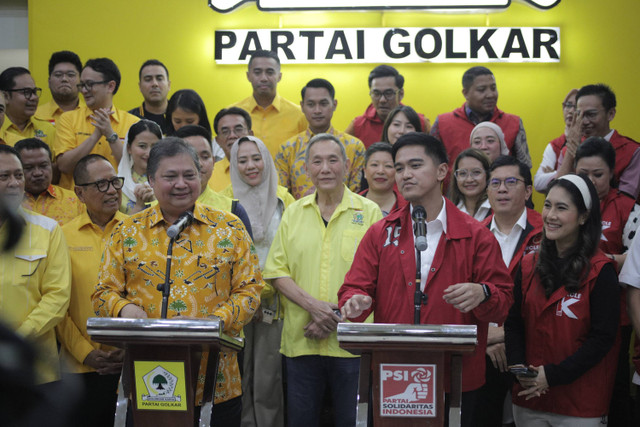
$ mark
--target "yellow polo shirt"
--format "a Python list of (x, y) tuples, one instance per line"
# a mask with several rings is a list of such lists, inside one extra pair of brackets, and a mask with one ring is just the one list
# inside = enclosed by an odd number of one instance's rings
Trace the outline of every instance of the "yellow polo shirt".
[[(37, 382), (44, 383), (59, 379), (59, 368), (58, 353), (54, 328), (63, 318), (68, 308), (71, 285), (71, 270), (68, 250), (62, 231), (55, 220), (20, 208), (19, 213), (25, 222), (22, 238), (13, 250), (0, 254), (0, 318), (8, 327), (36, 345), (39, 350), (42, 362), (37, 367)], [(4, 241), (8, 231), (6, 222), (0, 226), (0, 241)]]
[(33, 211), (53, 219), (57, 221), (61, 226), (67, 223), (81, 214), (86, 210), (84, 203), (79, 200), (74, 192), (55, 185), (50, 185), (47, 190), (36, 197), (26, 191), (22, 205), (25, 209)]
[[(266, 280), (289, 276), (299, 286), (316, 299), (338, 304), (337, 293), (344, 280), (344, 276), (350, 268), (358, 245), (368, 228), (382, 217), (379, 205), (350, 191), (345, 186), (343, 198), (325, 227), (317, 202), (315, 193), (299, 200), (289, 206), (284, 212), (279, 228), (268, 255), (263, 275)], [(288, 357), (296, 357), (306, 355), (314, 355), (340, 357), (356, 357), (345, 350), (340, 349), (335, 330), (328, 338), (320, 340), (304, 338), (304, 326), (311, 321), (311, 315), (301, 307), (283, 296), (285, 314), (281, 345), (281, 353)]]
[[(280, 184), (288, 189), (295, 199), (299, 199), (314, 192), (315, 188), (311, 180), (307, 175), (305, 162), (306, 150), (309, 141), (314, 135), (309, 128), (304, 131), (282, 145), (275, 159), (275, 165), (277, 169)], [(332, 127), (326, 132), (338, 138), (344, 146), (349, 164), (348, 174), (345, 178), (345, 183), (349, 189), (355, 192), (359, 191), (364, 163), (365, 146), (360, 140), (346, 133), (337, 131)]]
[(207, 185), (213, 190), (217, 192), (221, 192), (231, 184), (230, 175), (230, 163), (226, 157), (221, 160), (215, 163), (212, 175)]
[(283, 142), (300, 132), (304, 131), (308, 127), (308, 123), (300, 108), (300, 106), (276, 94), (272, 104), (266, 108), (259, 106), (253, 96), (247, 98), (233, 105), (241, 108), (250, 113), (252, 121), (252, 130), (255, 136), (262, 140), (274, 158)]
[(55, 137), (55, 127), (46, 121), (36, 119), (35, 117), (31, 117), (26, 127), (21, 131), (12, 123), (8, 116), (5, 115), (5, 120), (0, 130), (0, 139), (4, 140), (7, 145), (14, 146), (19, 140), (30, 138), (37, 138), (45, 142), (51, 147)]
[[(53, 99), (48, 102), (39, 104), (39, 105), (34, 116), (37, 119), (49, 122), (51, 125), (55, 126), (56, 122), (59, 118), (64, 112)], [(79, 97), (78, 106), (73, 110), (76, 110), (85, 105), (81, 97)]]
[[(91, 116), (94, 112), (85, 105), (73, 111), (66, 112), (62, 114), (56, 123), (56, 135), (52, 149), (55, 158), (77, 147), (83, 142), (93, 133), (95, 128), (91, 123)], [(111, 116), (111, 125), (113, 129), (118, 135), (120, 142), (123, 142), (130, 127), (141, 119), (122, 110), (113, 107), (114, 112)], [(106, 138), (102, 136), (94, 147), (91, 153), (100, 154), (109, 160), (117, 171), (118, 163), (112, 153)], [(62, 173), (59, 184), (62, 188), (72, 189), (74, 184), (72, 175)]]
[(102, 229), (93, 223), (85, 209), (83, 213), (62, 228), (69, 250), (72, 269), (71, 294), (69, 307), (65, 317), (58, 325), (56, 329), (61, 348), (61, 358), (64, 362), (63, 366), (68, 368), (70, 372), (78, 373), (93, 372), (94, 368), (82, 364), (88, 354), (95, 349), (101, 349), (107, 351), (113, 350), (113, 347), (93, 342), (87, 333), (86, 326), (87, 319), (95, 316), (91, 301), (91, 297), (98, 281), (98, 273), (102, 256), (106, 243), (117, 224), (129, 216), (117, 211), (112, 220)]
[[(202, 318), (214, 315), (224, 320), (224, 332), (236, 337), (244, 325), (249, 322), (260, 303), (259, 297), (263, 283), (254, 246), (242, 222), (230, 213), (208, 207), (195, 202), (193, 223), (183, 231), (173, 247), (172, 275), (174, 279), (168, 309), (168, 317), (180, 315)], [(159, 283), (163, 283), (169, 239), (166, 232), (170, 224), (164, 220), (160, 207), (156, 205), (126, 219), (116, 227), (106, 246), (98, 278), (98, 284), (92, 297), (93, 307), (97, 315), (107, 317), (117, 317), (124, 306), (133, 303), (143, 308), (150, 318), (160, 318), (163, 294), (155, 288)], [(235, 353), (221, 352), (215, 394), (215, 404), (241, 395), (241, 381)], [(201, 363), (196, 401), (201, 400), (206, 363)]]

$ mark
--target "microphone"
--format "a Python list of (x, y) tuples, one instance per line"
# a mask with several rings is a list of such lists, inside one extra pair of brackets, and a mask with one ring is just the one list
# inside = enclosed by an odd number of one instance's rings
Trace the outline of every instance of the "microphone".
[(426, 237), (427, 231), (426, 219), (427, 215), (425, 210), (423, 206), (419, 205), (413, 207), (412, 218), (414, 222), (415, 246), (417, 250), (422, 251), (427, 249), (428, 245)]
[(180, 215), (180, 217), (167, 229), (167, 234), (171, 239), (175, 239), (184, 229), (190, 225), (193, 220), (193, 216), (191, 212), (187, 211)]

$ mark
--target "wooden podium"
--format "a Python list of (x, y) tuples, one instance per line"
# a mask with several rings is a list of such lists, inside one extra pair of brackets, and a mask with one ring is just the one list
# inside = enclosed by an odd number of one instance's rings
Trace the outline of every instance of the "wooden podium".
[(203, 403), (197, 425), (209, 427), (218, 367), (219, 351), (240, 351), (243, 347), (243, 339), (230, 337), (222, 333), (223, 322), (217, 319), (140, 319), (118, 318), (88, 318), (87, 330), (93, 341), (126, 349), (121, 382), (116, 419), (116, 426), (125, 426), (127, 401), (132, 411), (135, 427), (158, 426), (196, 426), (195, 396), (199, 370), (203, 354), (207, 357)]
[[(339, 323), (337, 330), (337, 337), (341, 348), (361, 356), (356, 423), (356, 427), (367, 427), (371, 400), (373, 400), (373, 427), (444, 426), (444, 388), (445, 381), (450, 381), (450, 395), (449, 426), (459, 426), (461, 414), (462, 354), (473, 351), (477, 344), (477, 325), (417, 325), (361, 323)], [(444, 364), (448, 358), (450, 364), (451, 378), (445, 378)]]

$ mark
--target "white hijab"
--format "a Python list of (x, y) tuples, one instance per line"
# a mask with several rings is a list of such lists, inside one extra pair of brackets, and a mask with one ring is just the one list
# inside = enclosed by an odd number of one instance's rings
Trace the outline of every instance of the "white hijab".
[[(278, 180), (277, 173), (271, 154), (263, 142), (259, 139), (253, 136), (246, 136), (235, 141), (231, 149), (230, 156), (230, 177), (232, 185), (234, 197), (238, 199), (247, 212), (249, 217), (255, 241), (258, 242), (265, 238), (267, 229), (276, 210), (278, 202), (277, 193)], [(252, 186), (246, 183), (242, 178), (237, 168), (239, 146), (238, 141), (242, 139), (244, 144), (246, 138), (255, 143), (262, 157), (264, 166), (262, 174), (262, 181), (257, 186)]]
[(140, 184), (134, 181), (132, 173), (133, 163), (130, 153), (128, 152), (129, 140), (127, 135), (124, 142), (123, 151), (120, 162), (118, 166), (118, 176), (124, 177), (125, 179), (122, 191), (127, 197), (130, 200), (134, 203), (136, 202), (136, 198), (134, 192), (135, 187)]

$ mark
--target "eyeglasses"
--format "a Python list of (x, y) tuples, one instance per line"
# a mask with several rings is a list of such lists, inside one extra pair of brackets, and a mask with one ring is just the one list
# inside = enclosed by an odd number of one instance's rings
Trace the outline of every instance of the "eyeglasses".
[(42, 88), (35, 87), (37, 88), (24, 88), (14, 89), (4, 90), (7, 92), (18, 92), (22, 93), (25, 98), (30, 100), (32, 96), (40, 97), (40, 96), (42, 92)]
[(574, 109), (576, 108), (576, 104), (575, 103), (565, 102), (566, 103), (562, 103), (563, 108), (566, 109)]
[(588, 110), (583, 112), (583, 118), (587, 118), (586, 119), (591, 121), (595, 119), (598, 115), (600, 112), (599, 108), (595, 110)]
[(247, 131), (245, 127), (241, 125), (236, 126), (232, 128), (234, 129), (227, 128), (223, 128), (220, 133), (220, 135), (224, 137), (228, 137), (231, 133), (232, 129), (234, 134), (238, 136), (247, 134)]
[(52, 73), (52, 76), (57, 79), (61, 79), (66, 76), (69, 80), (76, 78), (78, 75), (78, 73), (74, 71), (69, 71), (65, 72), (61, 71), (57, 71), (57, 72)]
[(98, 82), (90, 81), (82, 82), (76, 85), (78, 89), (78, 90), (82, 91), (84, 89), (88, 91), (91, 91), (94, 85), (99, 84), (106, 84), (110, 82), (110, 80), (106, 80), (104, 81), (96, 81)]
[(394, 97), (398, 94), (399, 90), (395, 90), (389, 89), (382, 92), (381, 92), (377, 90), (373, 90), (369, 93), (372, 98), (377, 100), (383, 97), (388, 100), (393, 98)]
[(106, 179), (88, 183), (82, 184), (74, 184), (80, 186), (86, 186), (95, 185), (98, 190), (99, 191), (104, 193), (108, 191), (110, 185), (112, 185), (115, 190), (118, 190), (122, 188), (124, 183), (125, 179), (124, 177), (115, 177), (107, 181)]
[(516, 187), (519, 181), (524, 183), (525, 181), (521, 179), (519, 179), (515, 177), (508, 177), (504, 179), (492, 178), (489, 182), (489, 186), (490, 188), (495, 190), (499, 189), (503, 182), (504, 182), (506, 188), (511, 189)]
[(455, 177), (460, 180), (464, 180), (470, 177), (474, 179), (478, 179), (486, 172), (482, 169), (474, 169), (470, 170), (464, 169), (459, 169), (454, 172)]

